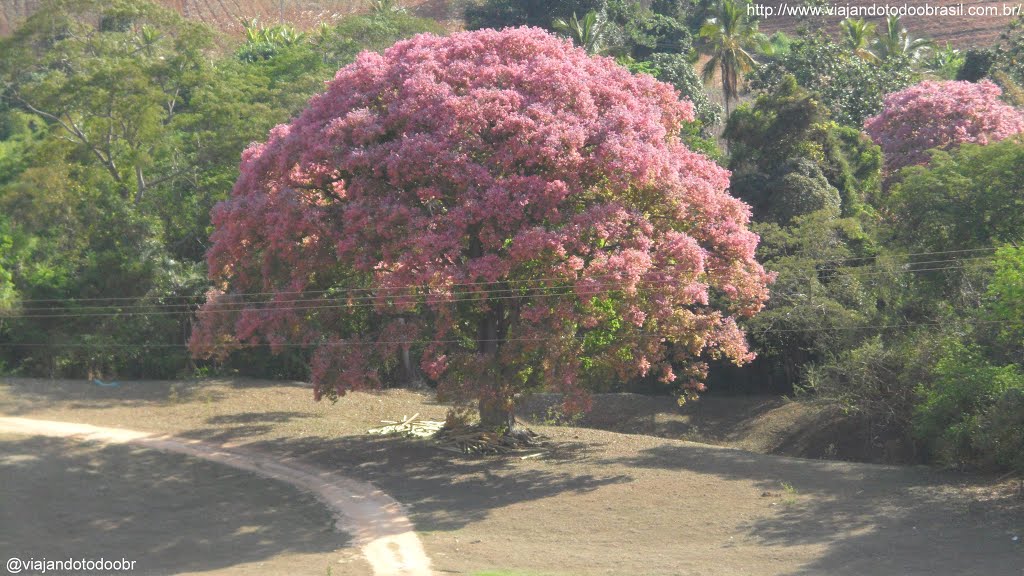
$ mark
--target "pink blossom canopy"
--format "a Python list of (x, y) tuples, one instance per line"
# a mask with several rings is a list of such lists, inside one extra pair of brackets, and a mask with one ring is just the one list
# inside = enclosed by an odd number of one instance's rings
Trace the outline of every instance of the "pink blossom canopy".
[(891, 173), (905, 166), (926, 164), (929, 160), (928, 151), (934, 149), (948, 149), (963, 143), (987, 144), (1024, 131), (1024, 114), (999, 100), (1001, 89), (990, 81), (984, 80), (978, 83), (963, 81), (926, 81), (886, 96), (882, 113), (865, 121), (865, 131), (881, 147), (885, 157), (886, 169)]
[[(752, 358), (736, 319), (758, 312), (766, 299), (769, 276), (753, 258), (758, 239), (748, 228), (749, 207), (728, 194), (729, 172), (684, 146), (675, 134), (694, 111), (671, 87), (645, 75), (633, 75), (609, 58), (592, 57), (538, 28), (462, 32), (445, 38), (422, 34), (378, 54), (366, 52), (341, 71), (292, 123), (274, 128), (267, 141), (244, 152), (240, 176), (229, 199), (215, 207), (213, 245), (208, 254), (210, 276), (219, 286), (203, 309), (190, 345), (197, 355), (222, 354), (238, 346), (266, 342), (275, 351), (296, 343), (313, 348), (312, 371), (316, 393), (339, 393), (376, 384), (403, 349), (413, 349), (422, 370), (455, 397), (472, 398), (544, 385), (565, 392), (578, 406), (586, 403), (582, 389), (588, 378), (654, 376), (682, 387), (699, 388), (707, 357), (725, 356), (739, 363)], [(496, 349), (490, 360), (483, 354), (478, 326), (483, 317), (495, 318)]]

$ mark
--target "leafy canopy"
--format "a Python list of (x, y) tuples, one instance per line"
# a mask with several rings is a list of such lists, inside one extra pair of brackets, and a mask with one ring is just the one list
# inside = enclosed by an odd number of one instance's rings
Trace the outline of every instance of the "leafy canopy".
[[(700, 388), (707, 358), (724, 357), (740, 364), (752, 358), (736, 320), (756, 313), (766, 300), (769, 277), (753, 257), (758, 238), (748, 230), (749, 208), (728, 194), (728, 172), (678, 141), (680, 123), (693, 119), (692, 105), (678, 100), (672, 87), (646, 75), (633, 75), (609, 59), (595, 58), (538, 28), (459, 33), (445, 39), (424, 34), (379, 54), (365, 53), (339, 74), (295, 121), (274, 129), (266, 142), (247, 149), (232, 197), (216, 208), (208, 269), (220, 290), (210, 296), (190, 344), (197, 355), (225, 353), (240, 346), (267, 341), (276, 352), (294, 343), (315, 348), (311, 368), (317, 397), (373, 385), (403, 349), (414, 349), (424, 372), (449, 396), (510, 410), (517, 393), (546, 385), (567, 393), (569, 407), (582, 408), (586, 383), (617, 377), (622, 380), (649, 375), (684, 389)], [(273, 293), (268, 306), (245, 306), (246, 293)]]
[(962, 81), (926, 81), (909, 88), (887, 95), (881, 113), (866, 120), (864, 126), (865, 131), (884, 151), (887, 171), (894, 171), (905, 166), (925, 164), (929, 159), (928, 151), (935, 149), (947, 150), (963, 143), (987, 144), (1024, 131), (1024, 114), (999, 100), (1001, 89), (989, 80), (976, 83)]
[(799, 85), (815, 93), (834, 121), (860, 129), (865, 118), (878, 113), (881, 109), (884, 95), (901, 89), (915, 82), (918, 78), (906, 56), (893, 55), (878, 65), (871, 63), (823, 34), (800, 38), (792, 43), (789, 52), (758, 68), (750, 80), (751, 88), (769, 91), (783, 81), (787, 74), (792, 75)]

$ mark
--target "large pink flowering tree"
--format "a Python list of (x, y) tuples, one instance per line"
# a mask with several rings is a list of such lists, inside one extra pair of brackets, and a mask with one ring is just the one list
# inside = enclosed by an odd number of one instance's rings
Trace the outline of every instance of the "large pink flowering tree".
[(317, 397), (378, 385), (385, 370), (412, 356), (447, 398), (478, 402), (483, 425), (511, 426), (516, 394), (543, 386), (566, 393), (567, 408), (586, 408), (588, 383), (653, 375), (684, 390), (700, 389), (708, 357), (725, 357), (739, 364), (753, 358), (736, 319), (756, 313), (766, 300), (769, 276), (753, 258), (758, 237), (748, 230), (749, 207), (728, 194), (729, 173), (676, 138), (681, 122), (692, 119), (692, 105), (680, 101), (671, 87), (645, 75), (633, 75), (607, 58), (593, 57), (537, 28), (414, 37), (380, 54), (365, 53), (338, 74), (297, 119), (272, 131), (267, 142), (247, 149), (231, 198), (216, 207), (208, 271), (218, 287), (203, 308), (190, 345), (196, 355), (224, 354), (239, 346), (267, 343), (273, 351), (296, 345), (312, 347), (312, 376)]
[(986, 80), (976, 83), (961, 81), (926, 81), (886, 96), (882, 113), (865, 121), (865, 131), (884, 152), (886, 170), (891, 174), (905, 166), (926, 164), (929, 159), (928, 151), (934, 149), (946, 150), (964, 143), (986, 144), (1024, 131), (1024, 114), (999, 100), (1001, 89), (992, 82)]

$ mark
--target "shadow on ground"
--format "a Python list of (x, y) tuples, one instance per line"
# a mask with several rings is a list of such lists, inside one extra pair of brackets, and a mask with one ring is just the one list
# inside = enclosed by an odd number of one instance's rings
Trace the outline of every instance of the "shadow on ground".
[(783, 548), (794, 546), (824, 544), (828, 551), (817, 560), (792, 573), (793, 576), (887, 574), (910, 576), (960, 575), (1019, 576), (1024, 572), (1024, 547), (1012, 539), (1024, 526), (1024, 501), (1008, 492), (983, 505), (957, 489), (972, 478), (922, 467), (903, 467), (857, 464), (769, 456), (743, 451), (680, 444), (649, 448), (633, 456), (603, 461), (605, 465), (712, 474), (725, 481), (753, 481), (765, 498), (776, 502), (777, 514), (745, 523), (743, 528), (753, 540), (767, 546)]
[[(270, 420), (261, 420), (259, 412), (233, 418), (241, 424), (226, 428), (221, 417), (208, 420), (211, 426), (186, 432), (182, 437), (218, 443), (243, 444), (246, 449), (304, 460), (317, 466), (373, 483), (409, 508), (410, 517), (420, 531), (456, 530), (487, 517), (490, 511), (517, 503), (539, 500), (565, 493), (586, 493), (607, 485), (629, 482), (632, 478), (623, 474), (586, 474), (522, 468), (521, 454), (490, 457), (465, 456), (441, 450), (428, 441), (395, 437), (361, 436), (327, 439), (321, 437), (250, 440), (271, 427), (279, 413), (262, 413)], [(598, 446), (579, 443), (562, 443), (545, 450), (547, 461), (567, 462), (584, 457)]]
[(43, 437), (0, 436), (0, 548), (12, 556), (56, 559), (95, 558), (136, 560), (136, 573), (159, 574), (214, 570), (268, 559), (284, 554), (328, 554), (346, 546), (350, 538), (334, 529), (334, 520), (318, 501), (288, 485), (199, 459), (126, 446), (107, 446)]
[(115, 403), (127, 407), (139, 407), (193, 401), (212, 403), (223, 399), (225, 395), (200, 382), (178, 381), (119, 381), (105, 382), (101, 385), (89, 380), (53, 380), (7, 377), (2, 383), (17, 391), (18, 404), (5, 406), (5, 414), (13, 416), (25, 415), (58, 403), (67, 403), (68, 409), (82, 409), (101, 408)]

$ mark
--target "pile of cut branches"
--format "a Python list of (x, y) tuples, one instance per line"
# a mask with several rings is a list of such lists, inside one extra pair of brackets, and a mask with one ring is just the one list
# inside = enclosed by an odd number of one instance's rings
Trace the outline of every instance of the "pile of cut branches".
[(461, 453), (492, 454), (502, 454), (537, 448), (544, 445), (543, 437), (528, 429), (520, 427), (504, 432), (483, 428), (478, 424), (469, 424), (449, 415), (444, 426), (434, 437), (441, 449)]
[(446, 422), (442, 421), (428, 420), (415, 420), (419, 416), (419, 412), (410, 417), (403, 416), (402, 421), (386, 420), (380, 421), (384, 426), (368, 430), (369, 434), (386, 435), (399, 434), (407, 436), (426, 438), (433, 437), (445, 426)]
[[(398, 420), (381, 420), (382, 426), (368, 430), (369, 434), (384, 435), (398, 435), (434, 439), (439, 449), (453, 452), (469, 454), (504, 454), (538, 448), (544, 445), (542, 436), (520, 425), (506, 432), (484, 428), (477, 424), (469, 424), (464, 415), (454, 411), (449, 413), (445, 421), (429, 420), (417, 420), (418, 414)], [(543, 453), (525, 455), (521, 458), (535, 458)]]

